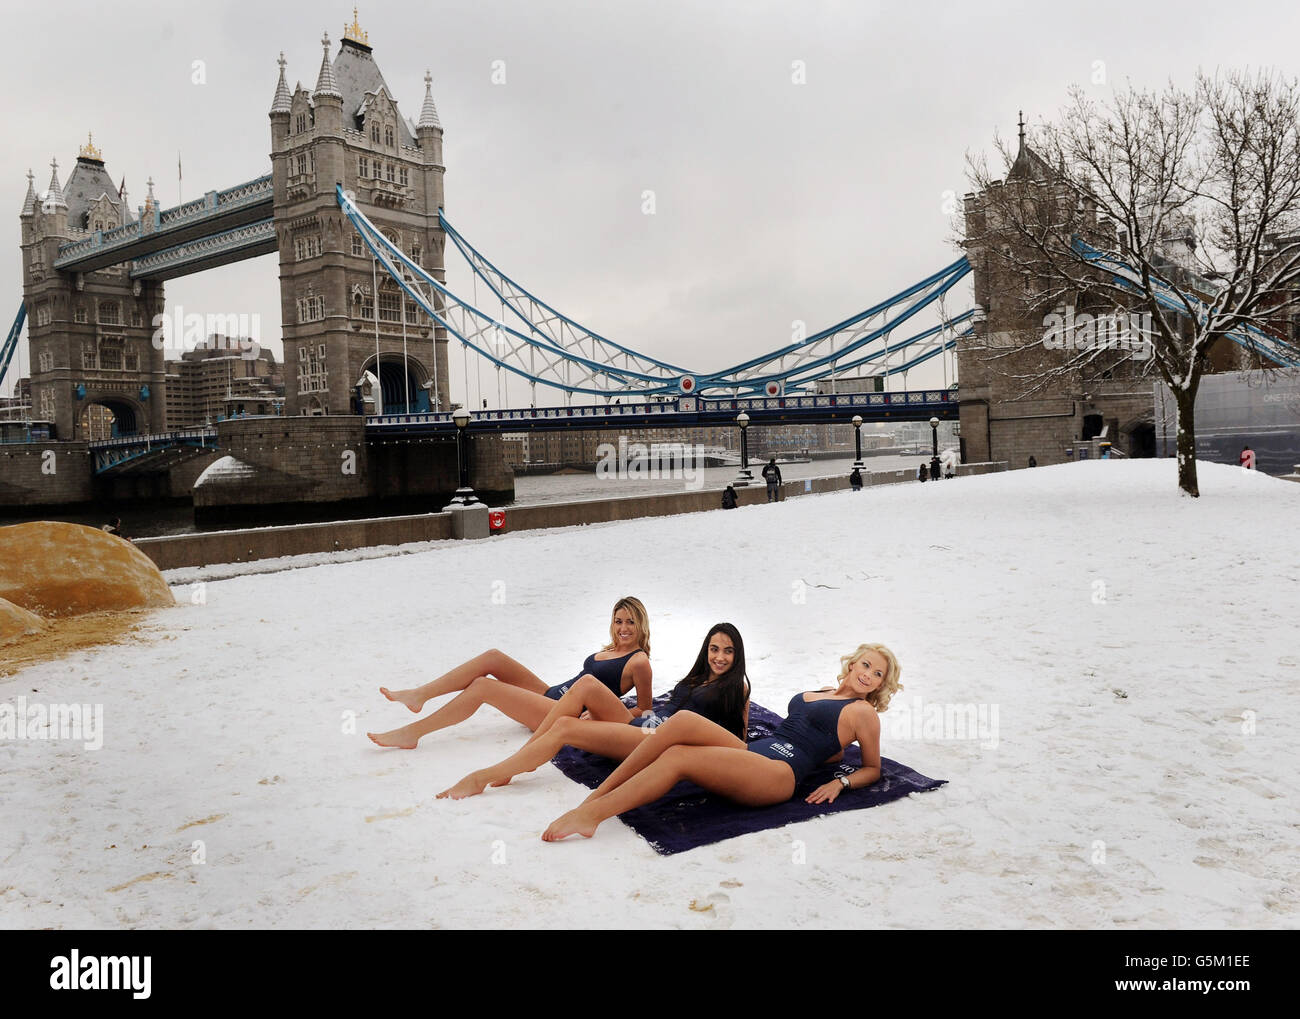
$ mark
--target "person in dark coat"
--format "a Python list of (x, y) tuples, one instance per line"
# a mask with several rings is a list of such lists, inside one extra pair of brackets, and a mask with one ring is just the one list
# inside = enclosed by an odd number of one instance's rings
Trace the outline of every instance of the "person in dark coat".
[(861, 490), (863, 486), (863, 480), (859, 468), (854, 467), (850, 475), (850, 481), (851, 489), (856, 492)]
[(732, 485), (728, 485), (722, 495), (722, 507), (724, 510), (736, 508), (738, 500), (736, 491)]
[(917, 477), (919, 481), (924, 482), (928, 479), (927, 466), (923, 461), (918, 467)]
[(1033, 468), (1037, 466), (1036, 458), (1031, 454), (1028, 459), (1028, 467)]
[(767, 502), (780, 501), (780, 487), (782, 480), (780, 469), (773, 456), (761, 471), (762, 475), (767, 484)]
[(930, 480), (939, 480), (940, 476), (940, 463), (939, 458), (935, 457), (931, 459), (929, 466)]

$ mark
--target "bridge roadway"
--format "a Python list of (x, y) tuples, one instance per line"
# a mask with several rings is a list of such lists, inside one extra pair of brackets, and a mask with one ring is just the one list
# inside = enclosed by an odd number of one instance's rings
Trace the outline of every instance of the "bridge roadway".
[[(960, 414), (956, 389), (900, 392), (726, 399), (721, 400), (686, 397), (658, 402), (616, 403), (607, 405), (490, 410), (474, 412), (467, 430), (474, 433), (619, 428), (668, 428), (732, 425), (743, 410), (752, 424), (771, 425), (805, 423), (850, 423), (854, 415), (861, 415), (865, 422), (898, 421), (957, 420)], [(369, 442), (400, 441), (407, 438), (456, 431), (451, 412), (367, 416), (366, 437)]]
[(270, 174), (221, 191), (213, 191), (182, 205), (160, 211), (156, 216), (61, 245), (53, 268), (63, 271), (84, 273), (131, 261), (130, 278), (167, 279), (277, 250), (273, 224), (273, 188)]
[[(475, 433), (620, 428), (679, 428), (697, 426), (735, 425), (737, 415), (745, 411), (753, 424), (850, 423), (854, 415), (861, 415), (865, 422), (947, 420), (958, 420), (958, 397), (955, 389), (904, 392), (749, 398), (715, 400), (689, 396), (671, 400), (560, 407), (489, 410), (474, 413), (467, 430)], [(122, 473), (172, 447), (219, 448), (217, 428), (201, 427), (158, 435), (129, 435), (88, 443), (97, 473)], [(457, 429), (450, 412), (366, 416), (366, 441), (375, 443), (398, 442), (430, 435), (453, 435)]]

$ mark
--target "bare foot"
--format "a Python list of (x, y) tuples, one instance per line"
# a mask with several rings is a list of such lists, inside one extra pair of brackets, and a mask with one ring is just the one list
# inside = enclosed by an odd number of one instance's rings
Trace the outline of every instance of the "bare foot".
[(435, 798), (451, 798), (456, 800), (476, 795), (481, 794), (488, 784), (487, 778), (483, 772), (473, 772), (451, 787), (437, 794)]
[(381, 747), (404, 749), (415, 749), (418, 742), (418, 737), (408, 733), (408, 727), (402, 727), (383, 733), (367, 733), (368, 737), (377, 745)]
[(385, 687), (380, 687), (381, 694), (388, 700), (403, 704), (413, 713), (417, 713), (422, 709), (424, 701), (419, 698), (415, 690), (405, 690), (391, 691)]
[(542, 835), (543, 841), (559, 841), (574, 834), (579, 834), (586, 838), (592, 838), (599, 823), (580, 807), (563, 815), (551, 824)]

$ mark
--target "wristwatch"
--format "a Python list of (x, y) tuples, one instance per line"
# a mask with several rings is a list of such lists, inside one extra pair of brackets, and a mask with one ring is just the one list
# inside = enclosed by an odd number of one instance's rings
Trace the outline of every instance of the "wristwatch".
[(848, 790), (852, 788), (848, 777), (844, 775), (839, 775), (838, 779), (844, 790)]

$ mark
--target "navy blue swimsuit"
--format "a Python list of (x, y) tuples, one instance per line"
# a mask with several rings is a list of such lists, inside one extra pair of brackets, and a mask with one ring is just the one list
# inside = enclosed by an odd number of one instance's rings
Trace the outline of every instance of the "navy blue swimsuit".
[(678, 711), (690, 710), (743, 737), (743, 732), (738, 731), (742, 724), (741, 716), (728, 718), (722, 692), (723, 686), (716, 681), (707, 682), (691, 689), (688, 680), (682, 680), (671, 691), (665, 704), (638, 718), (633, 718), (629, 724), (643, 728), (657, 727)]
[(559, 700), (583, 674), (590, 674), (594, 676), (617, 696), (622, 697), (622, 677), (625, 665), (630, 658), (643, 650), (639, 648), (621, 657), (605, 660), (597, 660), (594, 654), (587, 657), (584, 663), (582, 672), (566, 683), (549, 688), (544, 695), (552, 700)]
[(805, 701), (805, 694), (796, 694), (787, 705), (788, 716), (770, 736), (748, 743), (747, 749), (769, 759), (782, 761), (789, 765), (794, 773), (796, 786), (814, 769), (843, 749), (838, 736), (838, 723), (841, 712), (853, 699), (824, 698), (811, 702)]

